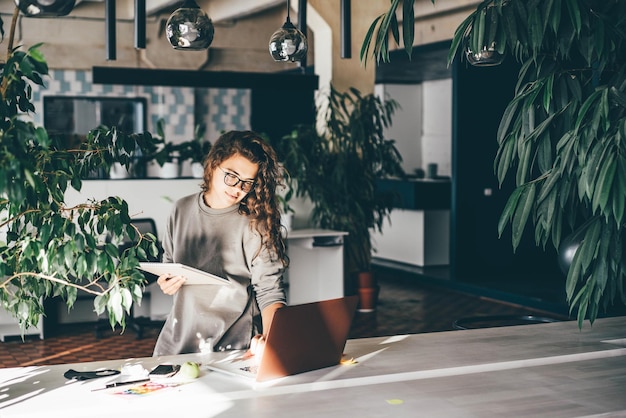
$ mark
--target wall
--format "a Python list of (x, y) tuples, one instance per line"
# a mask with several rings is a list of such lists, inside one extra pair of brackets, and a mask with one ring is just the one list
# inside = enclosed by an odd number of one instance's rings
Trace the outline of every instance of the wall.
[(165, 119), (166, 140), (177, 143), (193, 138), (195, 124), (204, 123), (207, 127), (206, 138), (213, 142), (223, 130), (250, 129), (250, 116), (251, 112), (250, 91), (245, 89), (211, 88), (196, 88), (148, 86), (106, 85), (93, 83), (91, 71), (79, 70), (50, 70), (50, 77), (45, 80), (46, 87), (33, 86), (33, 101), (36, 111), (32, 116), (33, 122), (38, 125), (43, 125), (43, 100), (44, 96), (132, 97), (141, 97), (147, 100), (147, 131), (156, 133), (156, 122), (161, 118)]
[(437, 164), (438, 168), (438, 175), (450, 177), (452, 174), (451, 170), (452, 134), (452, 79), (425, 81), (423, 84), (423, 120), (422, 143), (422, 168), (431, 163)]
[(403, 168), (406, 173), (411, 174), (417, 169), (423, 166), (422, 161), (423, 101), (423, 88), (422, 84), (377, 84), (374, 93), (385, 100), (391, 99), (397, 102), (399, 106), (392, 117), (392, 125), (384, 131), (386, 138), (395, 140), (395, 144), (403, 159)]
[(438, 176), (451, 176), (452, 87), (452, 79), (426, 81), (416, 84), (392, 84), (376, 85), (376, 94), (386, 99), (391, 98), (399, 103), (399, 108), (392, 118), (392, 126), (385, 130), (385, 137), (396, 140), (396, 145), (403, 158), (403, 168), (407, 174), (414, 174), (417, 169), (426, 170), (427, 164), (434, 163), (438, 165)]

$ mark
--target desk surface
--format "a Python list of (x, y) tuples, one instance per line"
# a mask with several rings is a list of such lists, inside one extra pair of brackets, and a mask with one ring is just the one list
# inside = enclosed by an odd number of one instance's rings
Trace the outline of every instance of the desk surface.
[[(190, 383), (145, 395), (118, 395), (105, 391), (91, 392), (95, 388), (102, 387), (111, 377), (82, 382), (68, 381), (62, 377), (67, 369), (94, 370), (99, 367), (118, 368), (125, 364), (140, 364), (147, 368), (168, 360), (179, 363), (189, 359), (204, 360), (195, 355), (122, 360), (43, 367), (0, 369), (0, 417), (169, 417), (321, 417), (403, 417), (426, 416), (431, 417), (498, 416), (567, 417), (606, 414), (626, 417), (626, 317), (598, 319), (592, 327), (587, 323), (581, 331), (574, 322), (568, 322), (349, 340), (344, 353), (356, 360), (356, 364), (337, 366), (289, 377), (269, 384), (257, 385), (232, 377), (204, 370), (199, 378)], [(210, 355), (220, 357), (223, 352)]]

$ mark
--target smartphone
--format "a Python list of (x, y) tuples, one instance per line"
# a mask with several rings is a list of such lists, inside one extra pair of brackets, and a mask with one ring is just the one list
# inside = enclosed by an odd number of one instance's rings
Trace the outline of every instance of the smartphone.
[(150, 377), (168, 377), (172, 376), (178, 372), (180, 368), (180, 365), (172, 364), (161, 364), (152, 369), (149, 374)]

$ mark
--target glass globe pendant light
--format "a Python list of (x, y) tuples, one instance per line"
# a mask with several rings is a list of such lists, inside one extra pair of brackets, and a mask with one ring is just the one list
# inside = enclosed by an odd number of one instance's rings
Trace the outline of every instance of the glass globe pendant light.
[(500, 54), (496, 49), (494, 45), (488, 48), (484, 46), (482, 50), (476, 52), (471, 50), (470, 47), (466, 48), (466, 56), (468, 61), (471, 65), (479, 67), (496, 66), (502, 63), (504, 59), (504, 55)]
[(269, 52), (275, 61), (288, 61), (295, 62), (300, 61), (306, 56), (308, 48), (306, 36), (291, 23), (290, 18), (290, 5), (289, 0), (287, 0), (287, 16), (286, 21), (280, 29), (273, 33), (269, 42)]
[(65, 16), (71, 12), (75, 6), (76, 0), (15, 0), (15, 4), (23, 14), (29, 17), (42, 17)]
[(212, 42), (214, 35), (214, 26), (211, 20), (208, 16), (197, 4), (194, 0), (185, 0), (180, 8), (174, 11), (166, 23), (166, 35), (173, 48), (179, 50), (203, 50), (208, 48)]
[(490, 25), (497, 25), (499, 17), (497, 10), (495, 6), (489, 6), (481, 11), (480, 17), (472, 25), (468, 27), (464, 37), (465, 53), (468, 62), (473, 66), (480, 67), (496, 66), (502, 63), (505, 56), (499, 52), (499, 46), (494, 39), (495, 35), (492, 34), (488, 36), (484, 35), (481, 38), (481, 33), (491, 32), (490, 28), (476, 27), (483, 22)]

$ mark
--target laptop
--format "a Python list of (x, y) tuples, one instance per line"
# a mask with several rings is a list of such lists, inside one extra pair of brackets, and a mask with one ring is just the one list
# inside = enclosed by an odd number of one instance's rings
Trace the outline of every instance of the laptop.
[(254, 357), (247, 357), (241, 350), (224, 359), (209, 362), (206, 367), (212, 370), (244, 377), (261, 382), (337, 365), (341, 360), (358, 300), (357, 295), (340, 298), (284, 307), (276, 311), (266, 340), (263, 354), (260, 360)]

